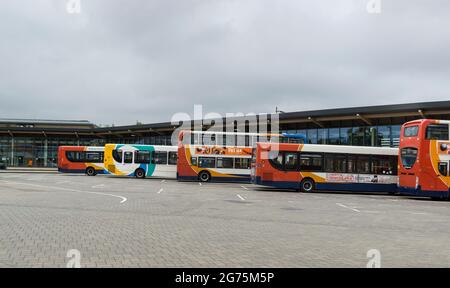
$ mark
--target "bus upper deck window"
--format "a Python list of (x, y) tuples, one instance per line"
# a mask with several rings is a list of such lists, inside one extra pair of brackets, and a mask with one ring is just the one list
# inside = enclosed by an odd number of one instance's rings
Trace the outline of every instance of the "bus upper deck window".
[(414, 137), (418, 135), (419, 126), (417, 125), (413, 125), (415, 126), (409, 126), (404, 128), (404, 133), (402, 134), (406, 137)]
[(426, 139), (429, 140), (449, 140), (449, 125), (447, 124), (432, 124), (426, 127)]

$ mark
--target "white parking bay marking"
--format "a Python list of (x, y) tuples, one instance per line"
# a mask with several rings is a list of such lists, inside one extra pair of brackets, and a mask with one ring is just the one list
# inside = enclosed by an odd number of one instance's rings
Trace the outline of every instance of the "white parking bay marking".
[(240, 195), (238, 194), (237, 193), (237, 197), (241, 199), (243, 201), (247, 200), (246, 199)]
[(120, 204), (121, 204), (127, 201), (127, 198), (119, 195), (112, 194), (99, 192), (85, 191), (78, 190), (69, 188), (65, 188), (53, 186), (49, 186), (43, 185), (34, 184), (19, 182), (8, 181), (4, 180), (0, 180), (6, 183), (14, 184), (19, 185), (25, 185), (32, 186), (40, 188), (53, 189), (58, 189), (67, 191), (72, 192), (81, 193), (94, 194), (108, 196), (119, 198), (121, 199)]
[(341, 203), (336, 203), (336, 205), (337, 205), (344, 208), (351, 210), (355, 212), (359, 212), (361, 211), (357, 209), (352, 207), (347, 206)]
[(97, 184), (99, 185), (95, 185), (91, 187), (95, 189), (96, 188), (100, 188), (105, 186), (105, 184)]
[(158, 190), (160, 191), (156, 192), (159, 194), (164, 191), (162, 187), (161, 189)]

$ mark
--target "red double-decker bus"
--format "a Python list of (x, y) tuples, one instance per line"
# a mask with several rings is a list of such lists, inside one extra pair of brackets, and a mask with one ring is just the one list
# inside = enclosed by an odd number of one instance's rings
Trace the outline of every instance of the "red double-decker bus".
[(422, 196), (434, 198), (449, 199), (450, 195), (449, 191), (450, 183), (449, 166), (450, 156), (449, 121), (442, 120), (422, 119), (408, 122), (402, 125), (399, 148), (399, 193), (406, 195)]
[(337, 145), (258, 143), (252, 154), (251, 175), (252, 183), (277, 188), (285, 188), (299, 190), (303, 192), (311, 192), (317, 190), (325, 190), (367, 192), (381, 192), (395, 194), (397, 190), (397, 165), (398, 149), (381, 147), (364, 147)]
[(108, 173), (104, 167), (104, 147), (72, 146), (59, 146), (58, 151), (58, 171), (62, 173), (84, 173), (89, 176), (94, 176), (97, 174), (106, 174)]

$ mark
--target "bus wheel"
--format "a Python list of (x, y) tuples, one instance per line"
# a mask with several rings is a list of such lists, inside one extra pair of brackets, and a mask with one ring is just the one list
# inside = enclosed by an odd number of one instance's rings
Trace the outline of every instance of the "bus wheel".
[(86, 175), (90, 176), (94, 176), (96, 175), (96, 171), (95, 170), (93, 167), (88, 167), (85, 172), (86, 174)]
[(315, 184), (314, 180), (310, 179), (311, 178), (307, 178), (302, 181), (301, 180), (300, 187), (300, 191), (303, 192), (313, 192), (315, 188)]
[(138, 178), (145, 178), (145, 171), (142, 169), (137, 169), (135, 172), (135, 177)]
[(211, 176), (209, 172), (205, 171), (201, 171), (203, 172), (200, 172), (198, 177), (201, 182), (209, 182), (211, 180)]

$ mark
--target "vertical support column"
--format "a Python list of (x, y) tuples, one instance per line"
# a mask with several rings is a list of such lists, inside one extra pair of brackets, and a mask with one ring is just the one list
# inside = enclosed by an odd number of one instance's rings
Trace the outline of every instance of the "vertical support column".
[(10, 165), (14, 167), (14, 148), (15, 150), (14, 145), (14, 137), (15, 136), (11, 135), (11, 154)]
[(48, 141), (47, 137), (45, 137), (44, 144), (44, 167), (47, 167), (48, 165)]

